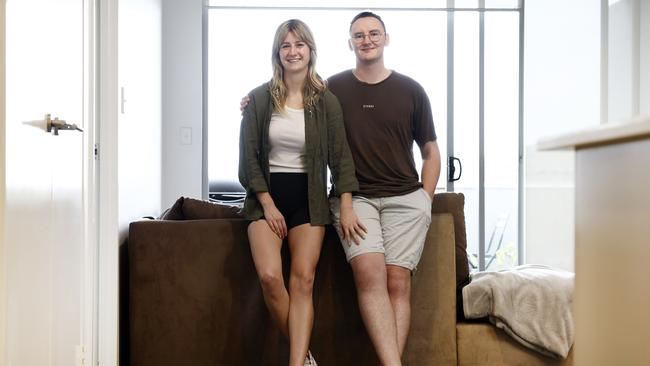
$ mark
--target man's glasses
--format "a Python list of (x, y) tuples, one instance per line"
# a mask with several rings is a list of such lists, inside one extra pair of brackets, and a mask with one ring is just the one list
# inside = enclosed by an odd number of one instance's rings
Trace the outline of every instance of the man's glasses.
[(370, 31), (368, 34), (362, 33), (356, 33), (352, 35), (351, 39), (356, 43), (361, 43), (365, 40), (366, 36), (372, 42), (378, 42), (381, 38), (382, 34), (380, 31), (372, 30), (374, 31)]

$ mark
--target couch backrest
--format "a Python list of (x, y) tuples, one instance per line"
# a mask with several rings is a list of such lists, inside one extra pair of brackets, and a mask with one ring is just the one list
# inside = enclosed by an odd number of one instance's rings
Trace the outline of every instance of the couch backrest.
[(467, 253), (466, 226), (465, 221), (464, 210), (465, 196), (461, 193), (440, 193), (434, 195), (432, 209), (432, 213), (449, 213), (453, 216), (455, 236), (455, 252), (456, 274), (456, 287), (460, 288), (469, 282), (469, 267)]
[(403, 359), (405, 365), (457, 365), (456, 337), (456, 284), (454, 280), (455, 268), (455, 248), (454, 239), (455, 235), (454, 218), (450, 213), (432, 214), (432, 219), (421, 260), (417, 270), (412, 279), (411, 314), (411, 327)]
[[(455, 239), (456, 285), (458, 289), (468, 283), (469, 279), (469, 269), (467, 253), (467, 247), (464, 208), (465, 199), (463, 193), (435, 193), (432, 206), (432, 213), (449, 213), (453, 215), (455, 230)], [(160, 216), (160, 219), (169, 220), (221, 219), (232, 218), (243, 218), (240, 212), (240, 206), (214, 203), (207, 201), (195, 199), (187, 197), (180, 197), (175, 203)]]
[[(246, 234), (246, 221), (239, 219), (220, 220), (142, 221), (131, 224), (128, 243), (129, 261), (129, 304), (131, 364), (140, 366), (191, 365), (287, 365), (287, 344), (268, 316), (251, 257)], [(406, 365), (455, 365), (454, 268), (454, 241), (453, 218), (448, 214), (434, 214), (419, 268), (413, 279), (412, 330), (404, 356)], [(314, 284), (315, 321), (311, 347), (321, 365), (377, 365), (377, 361), (359, 314), (351, 271), (345, 260), (336, 234), (329, 228)]]

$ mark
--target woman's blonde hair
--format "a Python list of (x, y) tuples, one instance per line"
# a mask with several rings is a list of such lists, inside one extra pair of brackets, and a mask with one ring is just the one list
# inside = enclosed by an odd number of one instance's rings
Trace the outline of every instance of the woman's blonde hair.
[(320, 76), (316, 73), (315, 66), (317, 56), (314, 38), (308, 26), (303, 22), (297, 19), (291, 19), (280, 24), (276, 31), (272, 48), (272, 60), (273, 76), (270, 83), (270, 89), (275, 112), (280, 112), (283, 108), (285, 104), (287, 96), (287, 89), (283, 81), (284, 71), (279, 54), (280, 48), (286, 37), (290, 32), (297, 38), (306, 44), (310, 50), (310, 59), (306, 78), (303, 90), (303, 106), (307, 108), (314, 107), (321, 95), (326, 89), (325, 83)]

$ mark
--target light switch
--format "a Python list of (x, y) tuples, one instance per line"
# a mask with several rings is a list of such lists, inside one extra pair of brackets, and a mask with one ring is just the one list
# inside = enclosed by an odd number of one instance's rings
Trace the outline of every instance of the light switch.
[(190, 127), (181, 127), (180, 130), (180, 143), (183, 145), (191, 145), (192, 143), (192, 128)]

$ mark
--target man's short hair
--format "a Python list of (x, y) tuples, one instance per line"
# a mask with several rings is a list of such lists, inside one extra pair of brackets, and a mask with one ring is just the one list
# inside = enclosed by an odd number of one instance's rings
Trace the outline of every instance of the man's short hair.
[(377, 19), (381, 24), (385, 34), (386, 32), (386, 27), (383, 21), (380, 16), (372, 12), (368, 11), (363, 11), (355, 16), (350, 23), (350, 27), (349, 31), (351, 31), (352, 26), (354, 22), (361, 18), (371, 17)]

